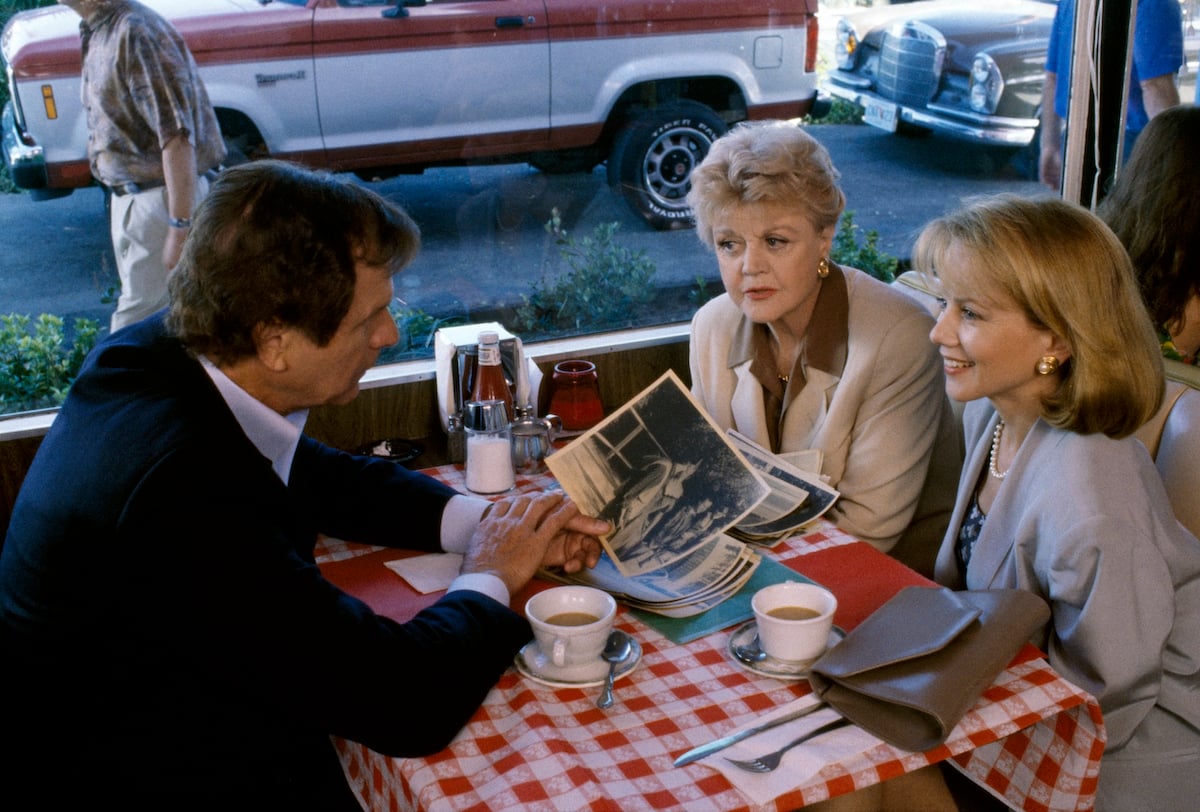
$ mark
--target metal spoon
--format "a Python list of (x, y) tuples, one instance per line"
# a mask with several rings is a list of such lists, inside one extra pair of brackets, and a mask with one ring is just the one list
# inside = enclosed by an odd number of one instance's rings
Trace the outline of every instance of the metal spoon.
[(632, 651), (632, 641), (628, 634), (620, 630), (613, 630), (608, 637), (605, 647), (600, 657), (611, 664), (602, 693), (597, 702), (597, 707), (603, 709), (607, 708), (613, 704), (613, 695), (612, 691), (617, 665), (627, 659)]
[(768, 655), (762, 648), (757, 633), (752, 641), (747, 644), (735, 646), (733, 650), (735, 655), (740, 661), (752, 665), (764, 661)]

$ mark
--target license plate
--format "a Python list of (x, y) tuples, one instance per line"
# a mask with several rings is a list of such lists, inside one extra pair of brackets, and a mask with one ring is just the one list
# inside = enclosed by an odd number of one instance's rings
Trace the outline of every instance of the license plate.
[(897, 105), (874, 100), (866, 100), (864, 107), (863, 121), (868, 124), (890, 132), (895, 132), (897, 128)]

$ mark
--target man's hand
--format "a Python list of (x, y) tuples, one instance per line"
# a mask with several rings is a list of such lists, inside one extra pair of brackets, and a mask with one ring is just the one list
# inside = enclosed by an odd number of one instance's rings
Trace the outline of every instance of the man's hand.
[(176, 266), (180, 259), (187, 231), (179, 228), (169, 227), (163, 249), (162, 258), (164, 268), (169, 272)]
[(1040, 152), (1038, 170), (1039, 181), (1045, 186), (1057, 192), (1061, 191), (1062, 181), (1062, 157), (1061, 148), (1057, 146), (1048, 146), (1043, 144)]
[(562, 566), (566, 572), (577, 572), (585, 566), (595, 566), (602, 550), (597, 535), (610, 529), (607, 522), (581, 515), (575, 506), (559, 492), (521, 495), (495, 501), (472, 536), (460, 571), (465, 574), (484, 572), (499, 576), (512, 595), (524, 587), (541, 566)]
[[(195, 151), (186, 134), (181, 133), (172, 138), (164, 145), (162, 153), (163, 171), (168, 215), (179, 218), (190, 218), (197, 179), (197, 171)], [(175, 267), (181, 256), (186, 230), (169, 227), (162, 255), (163, 266), (168, 272)]]
[(568, 573), (578, 572), (585, 567), (592, 569), (598, 562), (603, 549), (597, 537), (611, 531), (611, 526), (607, 521), (581, 514), (576, 511), (575, 515), (567, 524), (548, 548), (547, 557), (542, 563), (543, 567), (561, 566)]

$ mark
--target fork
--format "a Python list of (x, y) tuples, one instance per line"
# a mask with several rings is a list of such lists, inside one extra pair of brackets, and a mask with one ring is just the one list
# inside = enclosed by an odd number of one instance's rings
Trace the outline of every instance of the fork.
[(726, 761), (740, 768), (750, 772), (761, 773), (771, 772), (778, 767), (785, 752), (813, 738), (851, 724), (849, 719), (839, 718), (806, 733), (780, 748), (776, 750), (753, 759), (745, 760), (739, 760), (726, 757)]

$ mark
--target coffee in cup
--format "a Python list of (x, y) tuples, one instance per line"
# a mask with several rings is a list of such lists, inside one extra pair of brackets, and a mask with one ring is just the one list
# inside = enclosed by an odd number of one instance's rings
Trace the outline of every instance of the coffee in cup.
[(601, 619), (594, 615), (583, 612), (567, 612), (554, 615), (546, 619), (546, 623), (553, 626), (575, 626), (588, 625), (596, 622)]
[(617, 603), (610, 594), (596, 588), (572, 585), (552, 587), (535, 594), (525, 604), (525, 614), (533, 629), (537, 648), (536, 662), (530, 663), (539, 672), (548, 673), (584, 670), (602, 672), (608, 667), (600, 657), (614, 623)]
[(783, 606), (768, 610), (767, 614), (773, 617), (785, 620), (806, 620), (818, 617), (821, 613), (817, 610), (802, 606)]
[(798, 582), (786, 582), (767, 586), (755, 593), (752, 600), (760, 646), (772, 658), (788, 662), (803, 662), (813, 660), (823, 654), (827, 646), (837, 604), (836, 597), (826, 589), (815, 584)]

